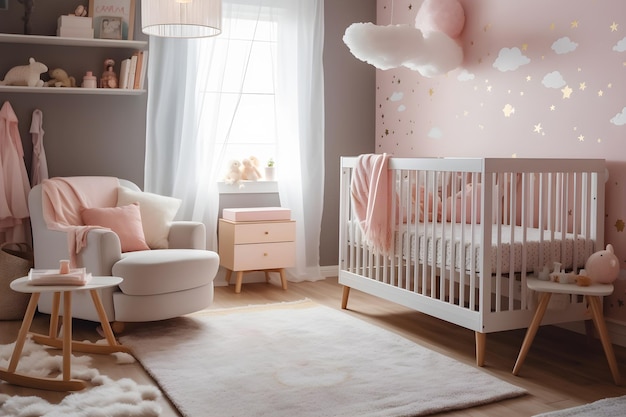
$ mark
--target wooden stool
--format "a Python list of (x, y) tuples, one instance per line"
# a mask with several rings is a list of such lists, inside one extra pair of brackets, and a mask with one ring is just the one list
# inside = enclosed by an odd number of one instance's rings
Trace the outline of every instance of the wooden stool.
[(574, 284), (564, 284), (548, 281), (539, 280), (535, 278), (527, 278), (527, 284), (528, 288), (541, 294), (538, 306), (524, 339), (516, 362), (512, 374), (517, 376), (518, 374), (532, 343), (543, 318), (552, 294), (584, 295), (589, 304), (593, 321), (598, 331), (600, 338), (615, 384), (620, 385), (621, 379), (618, 366), (603, 315), (601, 297), (612, 294), (614, 289), (612, 284), (596, 284), (585, 287)]

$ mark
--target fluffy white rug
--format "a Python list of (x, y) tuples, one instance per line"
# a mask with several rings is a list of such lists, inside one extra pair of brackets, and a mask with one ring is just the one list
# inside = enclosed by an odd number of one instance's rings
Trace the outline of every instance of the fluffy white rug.
[(475, 367), (463, 364), (347, 314), (306, 301), (210, 311), (158, 324), (147, 325), (133, 334), (122, 337), (121, 342), (130, 347), (138, 360), (157, 381), (182, 414), (188, 417), (262, 416), (275, 417), (356, 417), (415, 416), (475, 406), (521, 395), (526, 391), (500, 380)]
[[(10, 396), (3, 393), (0, 385), (0, 416), (25, 417), (45, 416), (51, 417), (151, 417), (160, 415), (161, 407), (156, 401), (162, 395), (155, 386), (140, 385), (127, 378), (115, 381), (108, 377), (100, 374), (98, 370), (89, 367), (91, 360), (90, 356), (72, 356), (71, 377), (89, 382), (91, 387), (69, 394), (58, 404), (52, 404), (36, 395), (38, 390), (33, 389), (34, 396)], [(59, 379), (62, 366), (62, 354), (52, 355), (48, 349), (27, 339), (16, 371), (29, 375), (45, 377), (56, 375)], [(7, 369), (14, 343), (0, 346), (0, 367)], [(114, 353), (119, 364), (134, 362), (134, 358), (126, 353)]]
[(540, 414), (534, 417), (624, 417), (626, 414), (626, 396), (620, 396), (622, 397), (608, 398), (604, 399), (588, 404), (572, 408), (546, 413)]

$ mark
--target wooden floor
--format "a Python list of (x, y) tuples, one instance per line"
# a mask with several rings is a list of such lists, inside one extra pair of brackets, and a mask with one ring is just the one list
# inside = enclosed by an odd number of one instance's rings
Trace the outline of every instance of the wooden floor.
[[(475, 408), (442, 414), (446, 416), (499, 417), (531, 416), (539, 413), (576, 406), (604, 398), (626, 395), (626, 387), (614, 385), (599, 341), (552, 326), (540, 327), (534, 343), (518, 377), (511, 374), (525, 331), (508, 331), (488, 335), (485, 372), (527, 389), (530, 395)], [(473, 332), (397, 305), (353, 290), (345, 313), (395, 332), (417, 343), (473, 366), (475, 362)], [(218, 308), (296, 300), (307, 298), (339, 310), (342, 290), (335, 277), (318, 282), (290, 283), (286, 292), (275, 283), (244, 284), (240, 294), (234, 294), (234, 287), (217, 287), (212, 308)], [(116, 365), (111, 355), (93, 355), (93, 366), (114, 379), (129, 377), (140, 383), (154, 383), (139, 365)], [(1, 383), (0, 393), (41, 396), (51, 402), (59, 402), (66, 394), (28, 389)], [(100, 340), (94, 323), (75, 320), (74, 333), (77, 340)], [(0, 321), (0, 344), (8, 344), (16, 339), (20, 321)], [(615, 351), (622, 375), (626, 375), (626, 348), (615, 346)], [(45, 331), (48, 315), (38, 315), (33, 326), (35, 331)], [(162, 401), (164, 417), (180, 416), (164, 397)], [(126, 332), (130, 333), (136, 324), (127, 326)]]

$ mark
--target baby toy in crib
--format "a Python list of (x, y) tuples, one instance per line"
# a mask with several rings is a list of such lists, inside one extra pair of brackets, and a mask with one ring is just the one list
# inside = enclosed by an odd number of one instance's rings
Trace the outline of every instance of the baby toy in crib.
[(585, 269), (580, 270), (578, 274), (561, 270), (561, 264), (557, 262), (554, 263), (554, 269), (552, 273), (547, 272), (547, 266), (538, 274), (538, 278), (540, 279), (567, 284), (575, 283), (580, 286), (590, 286), (592, 283), (609, 284), (616, 280), (620, 271), (618, 258), (614, 253), (613, 245), (608, 244), (604, 250), (597, 251), (590, 256), (585, 265)]

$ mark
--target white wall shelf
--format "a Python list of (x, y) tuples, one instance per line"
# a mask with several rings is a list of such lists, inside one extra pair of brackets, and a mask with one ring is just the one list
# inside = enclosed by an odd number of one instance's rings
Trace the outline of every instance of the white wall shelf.
[(117, 40), (82, 38), (73, 38), (53, 36), (27, 35), (9, 34), (0, 34), (0, 43), (48, 45), (80, 47), (116, 48), (141, 49), (146, 49), (148, 45), (148, 41)]
[(0, 86), (0, 92), (5, 93), (17, 93), (22, 94), (22, 93), (45, 94), (70, 94), (93, 95), (141, 95), (147, 92), (143, 89), (95, 88), (65, 87), (39, 87), (17, 86)]

